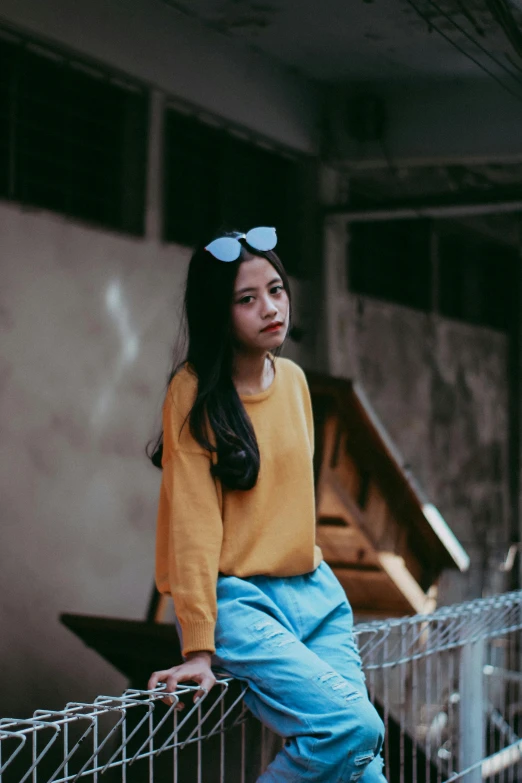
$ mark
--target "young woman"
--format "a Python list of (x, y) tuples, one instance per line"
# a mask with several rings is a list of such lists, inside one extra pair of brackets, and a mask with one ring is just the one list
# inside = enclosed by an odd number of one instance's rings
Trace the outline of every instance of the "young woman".
[(189, 343), (185, 364), (173, 370), (163, 409), (163, 431), (151, 459), (163, 468), (157, 528), (156, 579), (159, 591), (173, 596), (184, 663), (152, 674), (147, 688), (152, 689), (162, 681), (172, 693), (180, 682), (190, 680), (202, 685), (195, 699), (216, 683), (212, 668), (249, 683), (245, 701), (252, 714), (287, 741), (258, 783), (306, 781), (383, 783), (381, 749), (384, 727), (367, 694), (354, 636), (352, 612), (344, 592), (315, 543), (315, 508), (312, 464), (313, 424), (310, 397), (303, 371), (289, 359), (276, 358), (290, 327), (291, 301), (287, 275), (275, 251), (276, 230), (262, 227), (221, 236), (194, 253), (188, 271), (185, 306)]

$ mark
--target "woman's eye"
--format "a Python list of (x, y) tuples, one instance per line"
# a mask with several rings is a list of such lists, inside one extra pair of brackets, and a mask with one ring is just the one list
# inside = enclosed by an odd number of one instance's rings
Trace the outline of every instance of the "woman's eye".
[(242, 297), (239, 301), (238, 303), (241, 304), (249, 304), (252, 299), (253, 301), (253, 297), (249, 295), (248, 296)]
[(281, 293), (284, 289), (285, 288), (281, 285), (280, 285), (273, 287), (271, 290), (271, 294), (273, 295)]

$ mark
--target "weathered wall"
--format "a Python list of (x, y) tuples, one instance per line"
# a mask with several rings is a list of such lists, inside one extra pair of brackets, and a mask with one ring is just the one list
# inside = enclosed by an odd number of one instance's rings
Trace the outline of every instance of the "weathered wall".
[[(489, 79), (480, 77), (464, 79), (453, 76), (447, 80), (427, 82), (421, 85), (408, 83), (401, 84), (374, 85), (374, 93), (384, 101), (387, 119), (387, 154), (397, 167), (458, 164), (486, 162), (511, 163), (521, 160), (519, 130), (522, 119), (522, 106), (517, 98), (500, 89)], [(335, 86), (330, 97), (331, 105), (330, 124), (332, 161), (337, 158), (354, 168), (387, 168), (388, 162), (380, 144), (374, 141), (360, 143), (346, 134), (346, 102), (349, 92), (344, 88)]]
[(508, 433), (507, 338), (500, 333), (420, 313), (410, 309), (353, 295), (349, 304), (353, 350), (353, 373), (362, 384), (381, 419), (410, 467), (470, 555), (471, 565), (468, 575), (446, 572), (440, 586), (440, 602), (447, 603), (479, 596), (484, 591), (503, 589), (502, 578), (498, 568), (508, 549)]
[[(26, 212), (13, 205), (0, 205), (0, 329), (2, 336), (0, 367), (0, 550), (3, 559), (0, 571), (0, 702), (2, 714), (23, 714), (40, 707), (59, 708), (68, 700), (93, 699), (99, 692), (116, 693), (125, 685), (123, 678), (58, 623), (59, 612), (81, 612), (126, 618), (144, 618), (152, 584), (156, 505), (160, 476), (144, 456), (144, 449), (158, 423), (171, 349), (175, 339), (189, 250), (152, 241), (139, 241), (86, 228), (51, 214)], [(289, 345), (286, 354), (307, 365), (312, 363), (305, 343)], [(297, 321), (302, 323), (303, 286), (294, 280)]]
[[(0, 362), (0, 550), (3, 556), (0, 572), (0, 702), (3, 714), (21, 715), (42, 707), (61, 707), (69, 699), (91, 699), (101, 692), (116, 693), (125, 685), (121, 677), (58, 624), (61, 610), (143, 618), (152, 580), (155, 512), (159, 475), (145, 460), (142, 449), (157, 422), (188, 252), (159, 242), (159, 143), (149, 158), (154, 169), (148, 202), (147, 239), (136, 240), (82, 226), (49, 213), (0, 204), (0, 327), (4, 345)], [(444, 592), (450, 601), (479, 592), (476, 566), (485, 536), (499, 537), (505, 517), (506, 397), (504, 340), (491, 333), (427, 319), (411, 312), (366, 301), (362, 309), (344, 293), (345, 231), (337, 228), (338, 264), (333, 273), (327, 248), (326, 300), (318, 290), (297, 286), (296, 323), (306, 330), (306, 341), (288, 352), (304, 365), (360, 377), (381, 417), (431, 496), (473, 556), (474, 572)], [(2, 16), (15, 24), (134, 74), (166, 91), (299, 150), (314, 152), (318, 129), (316, 95), (306, 82), (251, 52), (238, 52), (229, 42), (174, 15), (166, 6), (141, 1), (76, 3), (3, 0)], [(327, 301), (321, 351), (313, 355), (314, 328)]]
[(152, 582), (155, 499), (159, 476), (144, 458), (143, 448), (154, 427), (171, 342), (175, 332), (175, 309), (186, 262), (186, 252), (89, 230), (47, 214), (27, 214), (15, 207), (1, 206), (0, 211), (1, 312), (2, 316), (0, 483), (2, 568), (0, 572), (1, 670), (10, 674), (0, 679), (0, 699), (3, 714), (63, 705), (67, 699), (88, 699), (100, 692), (118, 692), (124, 680), (58, 624), (60, 611), (85, 612), (124, 617), (143, 617)]
[[(470, 556), (471, 564), (467, 574), (451, 571), (445, 572), (439, 584), (439, 603), (451, 603), (506, 589), (507, 581), (498, 568), (508, 550), (510, 518), (508, 479), (508, 341), (506, 336), (497, 332), (349, 293), (348, 279), (348, 226), (341, 216), (330, 215), (325, 222), (324, 243), (324, 281), (327, 306), (324, 312), (324, 365), (333, 375), (356, 378), (363, 386), (371, 403), (409, 466)], [(326, 167), (322, 173), (321, 190), (323, 202), (330, 203), (342, 200), (342, 190), (348, 186), (345, 180)]]
[[(124, 71), (155, 86), (151, 117), (146, 238), (135, 239), (85, 226), (45, 211), (0, 203), (0, 331), (3, 337), (0, 364), (0, 624), (0, 715), (25, 715), (37, 708), (60, 708), (69, 700), (90, 700), (100, 693), (118, 693), (126, 682), (57, 622), (62, 611), (143, 618), (153, 580), (153, 551), (159, 474), (144, 457), (144, 447), (159, 422), (162, 392), (177, 328), (179, 304), (189, 255), (188, 249), (161, 243), (161, 100), (165, 94), (185, 100), (298, 151), (313, 152), (317, 141), (317, 108), (315, 89), (300, 77), (184, 17), (162, 3), (139, 0), (70, 3), (8, 0), (2, 4), (1, 20)], [(306, 287), (294, 280), (296, 323), (307, 331), (304, 342), (288, 346), (287, 354), (310, 367), (315, 333), (306, 314)]]

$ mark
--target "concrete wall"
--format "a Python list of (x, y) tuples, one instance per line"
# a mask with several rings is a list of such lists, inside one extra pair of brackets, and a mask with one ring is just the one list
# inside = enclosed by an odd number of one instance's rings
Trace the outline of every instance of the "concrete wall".
[[(325, 286), (328, 305), (325, 312), (326, 364), (332, 374), (355, 378), (360, 382), (403, 457), (470, 556), (471, 564), (468, 574), (448, 571), (440, 581), (439, 603), (451, 603), (480, 596), (484, 592), (505, 590), (506, 582), (498, 567), (506, 555), (509, 544), (508, 447), (508, 340), (504, 334), (349, 293), (347, 281), (347, 226), (340, 217), (329, 217), (326, 223), (324, 255)], [(337, 183), (331, 172), (324, 172), (322, 188), (324, 200), (335, 199)]]
[[(189, 251), (180, 247), (163, 245), (153, 240), (139, 241), (87, 228), (46, 212), (25, 212), (14, 205), (0, 205), (0, 326), (3, 348), (0, 363), (0, 548), (3, 557), (0, 572), (0, 702), (3, 715), (20, 715), (37, 708), (59, 708), (68, 700), (92, 699), (100, 692), (117, 694), (126, 684), (119, 675), (59, 624), (58, 615), (64, 611), (143, 619), (153, 582), (153, 558), (156, 508), (160, 474), (145, 458), (144, 448), (158, 425), (165, 380), (176, 332)], [(308, 365), (306, 341), (298, 346), (290, 344), (285, 354)], [(297, 322), (307, 322), (300, 316), (304, 287), (294, 280)]]
[(15, 206), (0, 206), (1, 317), (2, 339), (0, 414), (2, 423), (0, 489), (2, 540), (0, 661), (9, 676), (0, 678), (0, 699), (3, 714), (19, 714), (37, 707), (60, 707), (68, 699), (88, 699), (100, 692), (118, 692), (124, 680), (57, 623), (60, 611), (85, 612), (124, 617), (143, 617), (152, 582), (155, 499), (160, 475), (144, 459), (143, 448), (154, 428), (175, 325), (176, 307), (188, 253), (90, 230), (45, 213), (24, 213)]
[[(0, 549), (3, 558), (0, 573), (0, 716), (28, 714), (37, 708), (60, 708), (69, 700), (90, 700), (100, 693), (118, 693), (127, 683), (58, 623), (59, 612), (81, 612), (127, 618), (143, 618), (153, 583), (153, 554), (159, 474), (144, 457), (144, 447), (158, 425), (165, 380), (177, 331), (180, 300), (190, 251), (160, 242), (161, 104), (165, 94), (174, 95), (298, 151), (313, 151), (316, 140), (316, 102), (311, 86), (276, 65), (185, 19), (157, 0), (76, 3), (6, 0), (1, 9), (2, 18), (30, 33), (57, 42), (149, 82), (155, 87), (152, 108), (146, 239), (136, 239), (89, 227), (42, 210), (24, 209), (15, 204), (0, 203), (0, 328), (3, 348), (0, 363)], [(307, 331), (303, 343), (288, 346), (287, 354), (306, 365), (313, 364), (314, 329), (306, 310), (307, 286), (294, 280), (296, 324)]]
[[(139, 241), (85, 227), (50, 213), (0, 205), (0, 325), (3, 349), (0, 361), (0, 549), (3, 558), (0, 573), (0, 669), (0, 702), (3, 714), (23, 715), (38, 707), (61, 707), (68, 699), (91, 699), (101, 692), (116, 693), (126, 685), (121, 677), (59, 624), (57, 615), (63, 611), (143, 618), (152, 583), (155, 515), (159, 477), (142, 452), (158, 421), (163, 385), (175, 336), (181, 293), (189, 252), (177, 246), (165, 246), (153, 238)], [(343, 296), (338, 320), (336, 373), (357, 376), (407, 461), (473, 558), (471, 575), (457, 578), (450, 574), (442, 582), (441, 600), (450, 602), (480, 594), (483, 584), (483, 553), (488, 552), (485, 587), (499, 587), (493, 569), (505, 552), (507, 508), (507, 429), (506, 340), (501, 335), (362, 298)], [(316, 313), (306, 308), (315, 291), (293, 280), (296, 293), (296, 322), (307, 330), (307, 340), (286, 352), (305, 366), (321, 366), (312, 353)], [(333, 298), (327, 312), (336, 312)]]
[(497, 332), (427, 315), (407, 308), (354, 296), (349, 307), (354, 360), (353, 371), (409, 466), (471, 557), (471, 565), (468, 574), (448, 571), (440, 581), (439, 603), (450, 603), (505, 589), (502, 574), (497, 570), (509, 547), (507, 337)]
[[(329, 154), (332, 160), (339, 160), (353, 168), (388, 168), (390, 159), (395, 166), (442, 165), (460, 165), (492, 162), (513, 164), (522, 159), (519, 128), (522, 122), (522, 106), (519, 99), (505, 91), (490, 79), (480, 77), (476, 79), (443, 81), (423, 84), (367, 85), (331, 88), (326, 99), (329, 107)], [(378, 142), (358, 142), (346, 133), (346, 108), (349, 97), (369, 90), (384, 102), (387, 121), (386, 130), (386, 155)]]
[[(116, 693), (126, 685), (121, 677), (58, 624), (57, 615), (64, 611), (142, 618), (153, 579), (154, 528), (159, 474), (144, 459), (143, 449), (158, 420), (164, 379), (168, 367), (188, 250), (159, 242), (159, 164), (158, 113), (155, 123), (150, 159), (147, 236), (143, 241), (89, 228), (46, 212), (25, 210), (11, 204), (0, 204), (0, 328), (4, 342), (0, 366), (0, 550), (3, 556), (0, 572), (0, 702), (3, 714), (24, 715), (36, 708), (61, 707), (68, 699), (93, 699), (99, 692)], [(323, 299), (320, 289), (296, 283), (296, 323), (306, 331), (305, 341), (287, 352), (302, 364), (360, 378), (381, 417), (430, 494), (465, 545), (480, 553), (489, 534), (501, 540), (505, 516), (506, 403), (505, 342), (500, 336), (442, 321), (434, 322), (414, 312), (348, 297), (344, 278), (345, 230), (335, 225), (328, 230), (336, 236), (326, 245), (326, 307), (324, 330), (318, 329)], [(179, 16), (157, 0), (67, 3), (63, 0), (3, 0), (1, 14), (12, 23), (122, 69), (170, 93), (300, 151), (315, 151), (317, 140), (316, 92), (301, 79)], [(476, 575), (444, 590), (449, 601), (479, 592)]]

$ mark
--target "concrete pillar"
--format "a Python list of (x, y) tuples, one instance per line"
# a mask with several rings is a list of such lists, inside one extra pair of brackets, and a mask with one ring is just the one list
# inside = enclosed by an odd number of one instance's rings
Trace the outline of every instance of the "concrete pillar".
[[(326, 214), (323, 225), (323, 304), (326, 353), (325, 370), (332, 375), (339, 377), (356, 377), (356, 367), (350, 310), (350, 297), (348, 287), (348, 267), (349, 239), (347, 221), (342, 215)], [(322, 173), (321, 194), (321, 203), (326, 206), (346, 201), (347, 180), (337, 172), (324, 168)]]

